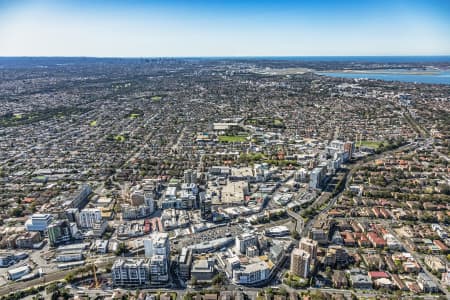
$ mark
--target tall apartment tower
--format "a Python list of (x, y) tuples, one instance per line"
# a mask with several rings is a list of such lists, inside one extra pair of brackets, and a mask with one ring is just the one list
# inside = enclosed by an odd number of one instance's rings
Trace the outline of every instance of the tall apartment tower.
[(306, 252), (310, 255), (312, 261), (313, 261), (317, 258), (317, 254), (318, 242), (309, 238), (302, 238), (299, 243), (299, 249), (300, 249)]
[(305, 251), (298, 248), (296, 248), (292, 251), (291, 256), (291, 261), (290, 270), (292, 274), (305, 278), (307, 278), (309, 274), (310, 268), (311, 257), (310, 254)]

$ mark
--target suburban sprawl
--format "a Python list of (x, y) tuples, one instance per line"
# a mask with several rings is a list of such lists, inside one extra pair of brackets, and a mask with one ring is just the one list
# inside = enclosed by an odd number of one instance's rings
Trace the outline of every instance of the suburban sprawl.
[(450, 85), (428, 84), (328, 77), (319, 74), (328, 70), (426, 70), (430, 68), (449, 68), (448, 64), (393, 64), (257, 59), (177, 59), (1, 58), (0, 67), (0, 299), (73, 299), (231, 300), (362, 299), (450, 299)]

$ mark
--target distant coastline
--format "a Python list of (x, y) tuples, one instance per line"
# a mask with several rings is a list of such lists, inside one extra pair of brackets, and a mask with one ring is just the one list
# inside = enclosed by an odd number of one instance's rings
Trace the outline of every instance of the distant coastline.
[(410, 69), (390, 69), (368, 70), (337, 70), (323, 71), (317, 72), (318, 74), (325, 73), (337, 73), (360, 74), (373, 74), (396, 75), (437, 75), (441, 74), (444, 70), (439, 69), (435, 68), (429, 68), (424, 70)]
[(326, 76), (353, 79), (368, 79), (390, 81), (410, 82), (414, 83), (437, 84), (441, 84), (450, 85), (450, 70), (446, 70), (434, 68), (430, 68), (425, 70), (409, 69), (397, 69), (393, 70), (391, 69), (369, 70), (345, 70), (323, 71), (317, 71), (316, 74)]

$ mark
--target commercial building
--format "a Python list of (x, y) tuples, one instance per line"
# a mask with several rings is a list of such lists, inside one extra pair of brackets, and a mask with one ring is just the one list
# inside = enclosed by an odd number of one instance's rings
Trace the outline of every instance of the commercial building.
[(50, 246), (55, 247), (59, 245), (67, 242), (71, 240), (72, 237), (70, 228), (70, 224), (68, 221), (64, 220), (57, 220), (48, 226), (48, 237)]
[(236, 239), (236, 252), (238, 252), (241, 254), (247, 254), (247, 249), (251, 246), (257, 246), (258, 242), (257, 236), (253, 234), (249, 233), (244, 233), (242, 234), (237, 236)]
[(114, 263), (111, 270), (111, 274), (114, 286), (129, 287), (140, 287), (149, 285), (150, 279), (150, 267), (148, 259), (126, 259), (118, 258)]
[(291, 261), (290, 270), (292, 274), (305, 278), (307, 278), (309, 274), (310, 268), (311, 257), (310, 254), (305, 251), (295, 247), (291, 254)]
[(190, 184), (192, 183), (196, 183), (197, 178), (197, 174), (196, 171), (192, 170), (193, 169), (189, 169), (184, 171), (184, 183)]
[(11, 269), (7, 271), (7, 278), (12, 281), (17, 280), (31, 272), (31, 268), (27, 265), (16, 268), (12, 269)]
[(88, 208), (80, 211), (78, 217), (78, 224), (80, 228), (87, 229), (91, 229), (93, 228), (95, 223), (99, 223), (102, 219), (101, 214), (101, 210), (97, 208)]
[(237, 269), (233, 271), (233, 281), (238, 284), (242, 284), (246, 285), (253, 284), (266, 280), (269, 276), (270, 272), (270, 268), (268, 264), (264, 261), (259, 260), (246, 265), (242, 265)]
[(43, 232), (47, 231), (47, 229), (53, 218), (50, 214), (34, 214), (29, 217), (29, 219), (25, 222), (25, 226), (28, 232), (29, 231), (38, 231)]
[(125, 220), (133, 220), (147, 217), (153, 214), (154, 210), (153, 206), (153, 202), (152, 201), (152, 206), (142, 205), (138, 206), (134, 206), (126, 204), (125, 203), (122, 207), (122, 218)]
[(328, 154), (333, 156), (335, 154), (342, 154), (344, 162), (345, 162), (352, 158), (355, 146), (355, 143), (350, 141), (345, 142), (337, 140), (333, 140), (326, 148)]
[(289, 229), (285, 226), (275, 226), (265, 230), (265, 235), (271, 237), (281, 237), (290, 235), (290, 233)]
[(212, 219), (212, 200), (207, 196), (205, 192), (201, 192), (199, 195), (200, 205), (201, 216), (203, 220), (208, 220)]
[(59, 251), (57, 255), (56, 256), (56, 261), (59, 262), (67, 262), (78, 261), (83, 260), (83, 250), (79, 249), (75, 250), (71, 250), (63, 251)]
[(180, 278), (184, 280), (188, 280), (190, 277), (190, 272), (192, 264), (192, 250), (187, 248), (182, 248), (181, 253), (179, 257), (178, 263), (179, 269)]
[(16, 259), (14, 255), (6, 254), (7, 255), (4, 254), (0, 255), (0, 267), (8, 267), (14, 265), (16, 263)]
[(193, 262), (191, 272), (191, 278), (194, 278), (199, 281), (205, 282), (211, 281), (214, 275), (214, 260), (208, 259), (198, 259)]
[(145, 239), (144, 239), (143, 243), (144, 241), (145, 256), (149, 258), (153, 256), (154, 255), (162, 255), (166, 257), (169, 257), (170, 249), (170, 245), (168, 235), (167, 233), (155, 232), (151, 234), (149, 238)]
[(17, 247), (17, 248), (26, 249), (31, 249), (33, 248), (41, 242), (42, 238), (40, 232), (28, 232), (24, 234), (23, 234), (17, 238), (15, 242)]

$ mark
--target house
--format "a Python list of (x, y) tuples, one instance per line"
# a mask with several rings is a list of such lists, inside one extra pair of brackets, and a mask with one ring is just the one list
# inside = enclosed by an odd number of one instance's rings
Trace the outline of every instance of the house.
[(372, 271), (367, 273), (369, 277), (372, 281), (375, 280), (382, 278), (389, 278), (389, 276), (386, 272), (380, 271)]
[(421, 288), (422, 292), (427, 293), (431, 293), (440, 291), (438, 287), (426, 273), (421, 272), (421, 273), (418, 274), (417, 279), (417, 283), (420, 288)]
[(344, 272), (340, 270), (335, 270), (332, 276), (333, 287), (336, 288), (340, 289), (343, 288), (347, 288), (348, 286), (348, 281), (346, 276)]
[(350, 281), (352, 285), (353, 288), (358, 289), (372, 289), (372, 282), (369, 276), (361, 274), (355, 274), (350, 276)]

